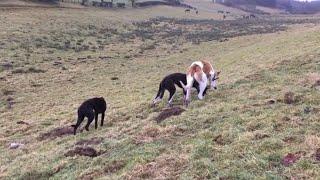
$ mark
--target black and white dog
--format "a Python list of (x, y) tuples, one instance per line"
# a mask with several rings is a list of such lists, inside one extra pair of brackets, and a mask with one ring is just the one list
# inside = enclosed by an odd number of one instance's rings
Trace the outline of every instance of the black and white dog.
[(95, 120), (95, 129), (97, 129), (98, 123), (98, 114), (102, 113), (101, 122), (101, 126), (103, 126), (104, 119), (105, 113), (107, 106), (106, 107), (106, 102), (103, 97), (98, 97), (90, 99), (89, 99), (82, 103), (78, 109), (78, 116), (77, 123), (74, 125), (71, 126), (74, 127), (74, 136), (76, 133), (76, 131), (86, 116), (88, 119), (88, 121), (85, 127), (86, 130), (89, 131), (89, 126), (93, 120), (94, 118)]
[[(184, 96), (186, 96), (186, 91), (182, 86), (180, 82), (184, 83), (185, 85), (187, 82), (187, 78), (186, 74), (180, 73), (173, 73), (164, 77), (159, 86), (159, 89), (157, 94), (153, 101), (153, 105), (154, 105), (162, 99), (164, 95), (165, 90), (168, 90), (170, 94), (169, 97), (168, 102), (168, 106), (172, 106), (173, 95), (175, 94), (176, 90), (175, 84), (176, 85), (184, 90), (183, 91)], [(199, 84), (196, 80), (193, 84), (193, 87), (196, 88), (198, 93), (200, 92)], [(202, 93), (203, 97), (206, 94), (207, 88), (205, 88), (205, 89)]]

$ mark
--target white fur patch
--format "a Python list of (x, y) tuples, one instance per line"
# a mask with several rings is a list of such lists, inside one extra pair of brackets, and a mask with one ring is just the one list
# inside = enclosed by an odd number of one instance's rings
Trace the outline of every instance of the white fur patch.
[(204, 65), (201, 61), (196, 61), (192, 63), (191, 66), (196, 65), (200, 66), (201, 69), (203, 69)]

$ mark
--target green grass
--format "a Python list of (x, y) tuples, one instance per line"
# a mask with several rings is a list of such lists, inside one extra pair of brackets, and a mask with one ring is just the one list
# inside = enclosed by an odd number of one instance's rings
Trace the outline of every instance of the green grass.
[[(124, 43), (116, 35), (99, 37), (89, 27), (95, 27), (100, 30), (112, 27), (121, 33), (133, 27), (127, 20), (127, 11), (122, 15), (116, 11), (61, 9), (48, 9), (43, 16), (31, 10), (14, 11), (14, 17), (1, 14), (0, 20), (9, 22), (0, 27), (0, 32), (7, 32), (16, 40), (10, 43), (7, 34), (0, 33), (0, 39), (5, 43), (0, 51), (0, 63), (14, 62), (13, 68), (0, 71), (1, 94), (0, 113), (0, 177), (4, 179), (72, 179), (90, 177), (105, 179), (148, 179), (161, 178), (184, 179), (214, 179), (218, 178), (235, 179), (279, 179), (294, 178), (317, 179), (320, 175), (319, 162), (312, 156), (320, 146), (319, 132), (320, 98), (319, 90), (312, 86), (314, 76), (320, 77), (320, 61), (319, 57), (320, 28), (318, 24), (286, 25), (287, 30), (268, 34), (256, 34), (232, 38), (224, 42), (211, 41), (194, 44), (184, 41), (172, 49), (172, 45), (158, 38), (144, 42), (137, 39)], [(167, 93), (162, 103), (153, 108), (149, 106), (158, 89), (158, 84), (165, 75), (174, 72), (184, 72), (191, 62), (203, 58), (208, 58), (217, 70), (222, 70), (217, 91), (210, 91), (203, 101), (199, 101), (194, 94), (190, 106), (179, 116), (173, 116), (158, 124), (153, 120), (166, 106)], [(50, 140), (39, 141), (39, 135), (55, 128), (73, 124), (76, 119), (76, 109), (83, 100), (94, 96), (104, 96), (108, 104), (105, 126), (95, 130), (92, 125), (89, 131)], [(102, 144), (90, 145), (103, 154), (94, 158), (81, 156), (69, 157), (63, 156), (67, 151), (74, 148), (77, 141), (102, 136)], [(300, 151), (306, 152), (297, 162), (287, 168), (280, 162), (285, 155)], [(65, 37), (69, 38), (72, 46), (89, 45), (89, 50), (78, 51), (68, 47), (60, 38)], [(283, 98), (287, 91), (293, 92), (299, 101), (292, 104), (285, 104)], [(144, 10), (133, 10), (134, 16), (143, 19), (158, 13), (146, 10), (149, 14), (143, 14)], [(182, 106), (182, 94), (180, 90), (174, 97), (174, 106)], [(11, 142), (20, 142), (26, 145), (21, 148), (13, 150), (8, 148)], [(14, 98), (14, 104), (8, 110), (6, 100), (9, 96)], [(98, 44), (104, 44), (104, 49), (91, 50)], [(13, 73), (20, 69), (27, 72), (31, 68), (32, 73)], [(156, 48), (145, 48), (155, 43), (161, 44)], [(18, 121), (25, 121), (31, 125), (15, 124)], [(184, 17), (183, 10), (173, 16)], [(176, 24), (186, 30), (190, 26)], [(138, 53), (141, 47), (145, 49), (142, 54)], [(61, 42), (58, 46), (52, 42)], [(196, 31), (191, 26), (190, 32)], [(274, 99), (274, 104), (267, 103)], [(110, 24), (104, 23), (110, 19)]]

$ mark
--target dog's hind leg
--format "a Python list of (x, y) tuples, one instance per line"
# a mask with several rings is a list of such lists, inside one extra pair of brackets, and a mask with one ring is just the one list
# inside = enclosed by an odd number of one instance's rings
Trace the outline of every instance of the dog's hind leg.
[(160, 83), (158, 92), (156, 96), (153, 101), (153, 105), (154, 105), (160, 101), (161, 101), (162, 97), (163, 99), (164, 91), (165, 91), (164, 88), (163, 88), (161, 83)]
[(76, 131), (77, 129), (80, 125), (84, 119), (84, 116), (82, 115), (78, 115), (78, 119), (76, 124), (71, 126), (74, 127), (74, 135), (76, 135)]
[(168, 105), (169, 107), (173, 107), (172, 106), (173, 97), (176, 91), (176, 89), (174, 85), (175, 84), (173, 84), (168, 87), (168, 88), (170, 95), (169, 94)]
[(88, 119), (88, 121), (85, 127), (86, 130), (89, 131), (89, 127), (91, 123), (94, 119), (94, 113), (92, 112), (90, 113), (89, 113), (87, 117)]
[(203, 73), (202, 81), (198, 81), (199, 85), (199, 90), (198, 97), (201, 101), (204, 97), (203, 94), (204, 96), (204, 91), (206, 90), (207, 84), (207, 79), (205, 75)]
[(97, 129), (98, 125), (98, 114), (99, 113), (95, 112), (95, 129)]
[(101, 122), (101, 126), (103, 126), (105, 116), (105, 112), (102, 113)]

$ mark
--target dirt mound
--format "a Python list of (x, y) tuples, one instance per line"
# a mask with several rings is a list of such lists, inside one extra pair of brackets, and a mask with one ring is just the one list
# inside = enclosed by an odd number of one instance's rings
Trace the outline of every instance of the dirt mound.
[(100, 144), (103, 140), (103, 138), (99, 137), (95, 137), (87, 140), (81, 140), (76, 143), (76, 145), (82, 146), (85, 145), (95, 145)]
[(288, 167), (289, 166), (293, 164), (297, 161), (303, 156), (306, 155), (306, 152), (302, 151), (298, 151), (300, 152), (292, 153), (288, 153), (281, 161), (281, 162), (283, 165)]
[(287, 104), (292, 104), (297, 103), (300, 99), (301, 97), (295, 95), (293, 92), (289, 91), (290, 92), (286, 92), (284, 95), (284, 97), (283, 102)]
[(66, 154), (65, 152), (65, 156), (70, 157), (68, 156), (72, 157), (78, 155), (82, 156), (97, 157), (99, 154), (94, 148), (85, 146), (83, 147), (77, 147), (73, 150), (69, 150)]
[(157, 123), (159, 123), (168, 118), (172, 116), (177, 116), (181, 114), (181, 113), (185, 111), (186, 110), (179, 107), (172, 107), (174, 108), (164, 109), (155, 119)]
[(74, 128), (70, 126), (65, 126), (67, 127), (56, 128), (46, 133), (41, 134), (37, 139), (41, 141), (43, 140), (50, 139), (56, 139), (54, 138), (70, 135), (72, 135), (74, 131)]

